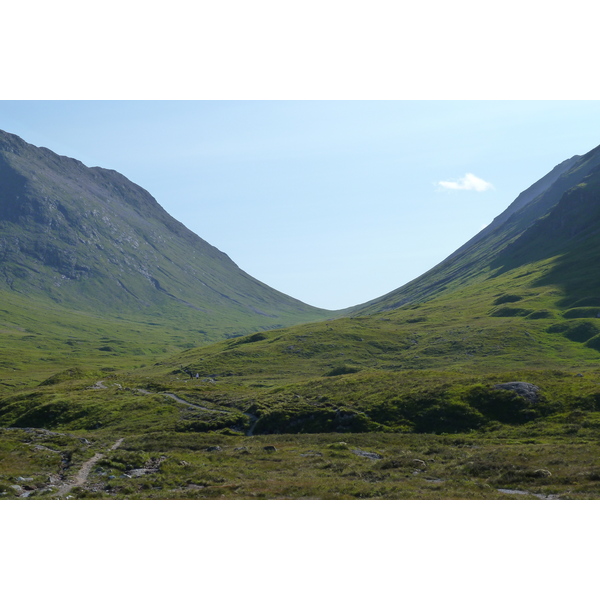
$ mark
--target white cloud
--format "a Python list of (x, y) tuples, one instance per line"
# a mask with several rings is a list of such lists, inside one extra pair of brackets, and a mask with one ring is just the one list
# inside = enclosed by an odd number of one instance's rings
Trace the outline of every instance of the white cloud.
[(464, 177), (454, 181), (440, 181), (436, 184), (441, 188), (453, 190), (465, 190), (483, 192), (494, 188), (494, 186), (490, 183), (478, 177), (471, 173), (467, 173)]

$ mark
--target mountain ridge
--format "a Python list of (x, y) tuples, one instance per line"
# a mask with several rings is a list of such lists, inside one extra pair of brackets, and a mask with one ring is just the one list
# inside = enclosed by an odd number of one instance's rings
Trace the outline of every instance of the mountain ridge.
[(449, 286), (453, 289), (477, 278), (489, 276), (489, 267), (493, 260), (497, 262), (498, 256), (512, 243), (539, 219), (543, 217), (557, 205), (565, 192), (600, 165), (600, 145), (581, 156), (576, 155), (555, 166), (552, 170), (519, 195), (492, 223), (427, 272), (400, 287), (369, 302), (353, 307), (349, 310), (350, 314), (364, 315), (393, 309), (404, 305), (423, 301), (445, 292)]
[(37, 148), (15, 135), (0, 131), (0, 287), (18, 293), (47, 297), (54, 301), (74, 308), (94, 311), (135, 313), (153, 307), (167, 307), (173, 304), (206, 315), (224, 314), (214, 318), (215, 325), (228, 316), (241, 325), (240, 331), (274, 327), (323, 318), (335, 313), (313, 307), (271, 288), (240, 269), (227, 255), (198, 236), (168, 214), (148, 192), (116, 171), (99, 167), (86, 167), (81, 161), (59, 155), (46, 148)]

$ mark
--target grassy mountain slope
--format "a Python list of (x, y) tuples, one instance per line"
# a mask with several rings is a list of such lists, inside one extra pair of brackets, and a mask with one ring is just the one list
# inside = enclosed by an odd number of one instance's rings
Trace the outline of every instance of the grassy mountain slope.
[(145, 354), (168, 352), (252, 332), (326, 318), (336, 313), (311, 307), (271, 288), (241, 271), (227, 255), (210, 245), (167, 214), (150, 194), (115, 171), (85, 166), (80, 162), (28, 144), (12, 134), (0, 132), (0, 329), (0, 379), (13, 385), (47, 377), (51, 365), (71, 366), (85, 360), (98, 367), (106, 365), (108, 356), (122, 358), (125, 367), (143, 363)]
[(232, 321), (247, 329), (278, 326), (323, 317), (327, 312), (306, 305), (270, 288), (241, 271), (226, 255), (197, 236), (167, 214), (151, 195), (116, 172), (99, 168), (87, 168), (80, 162), (25, 143), (19, 137), (0, 132), (0, 288), (32, 297), (43, 297), (70, 308), (105, 314), (151, 312), (158, 307), (163, 315), (182, 307), (193, 315), (196, 321), (215, 328)]
[(530, 227), (555, 207), (566, 191), (577, 185), (600, 164), (600, 146), (582, 156), (576, 156), (563, 162), (521, 194), (513, 203), (486, 228), (431, 270), (400, 288), (370, 302), (358, 306), (351, 310), (354, 314), (370, 314), (391, 309), (409, 303), (421, 301), (485, 278), (489, 276), (491, 269), (498, 265), (494, 262), (505, 248), (516, 240)]

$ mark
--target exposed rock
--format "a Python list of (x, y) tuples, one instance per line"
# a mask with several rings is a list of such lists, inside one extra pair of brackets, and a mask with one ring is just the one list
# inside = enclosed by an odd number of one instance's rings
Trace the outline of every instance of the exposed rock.
[(355, 449), (351, 451), (356, 455), (368, 458), (375, 460), (382, 459), (383, 457), (377, 453), (372, 452), (368, 452), (360, 449)]
[(532, 403), (537, 403), (539, 400), (539, 395), (540, 389), (538, 386), (524, 382), (508, 382), (506, 383), (493, 385), (495, 389), (502, 389), (515, 392), (517, 394)]
[(207, 448), (206, 449), (207, 452), (221, 452), (222, 450), (222, 448), (221, 447), (217, 445), (218, 446), (211, 446)]
[(150, 469), (140, 468), (142, 469), (135, 469), (128, 471), (127, 476), (131, 478), (135, 477), (139, 477), (155, 471)]

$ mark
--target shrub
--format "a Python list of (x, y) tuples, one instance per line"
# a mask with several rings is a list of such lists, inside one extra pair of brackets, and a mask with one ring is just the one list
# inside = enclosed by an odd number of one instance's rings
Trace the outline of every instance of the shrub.
[(244, 337), (231, 343), (231, 346), (236, 346), (244, 344), (259, 342), (267, 339), (266, 335), (262, 333), (256, 333), (249, 336)]
[(259, 419), (254, 430), (256, 434), (294, 433), (359, 432), (366, 432), (376, 429), (377, 425), (370, 420), (365, 414), (349, 409), (343, 409), (303, 407), (295, 409), (290, 407), (289, 409), (277, 409), (265, 412)]
[(530, 402), (513, 391), (498, 389), (494, 389), (484, 385), (475, 385), (461, 395), (461, 399), (477, 410), (487, 418), (505, 423), (517, 424), (526, 422), (539, 416), (538, 411)]
[(415, 428), (415, 432), (420, 433), (455, 433), (464, 432), (479, 428), (485, 423), (485, 419), (481, 413), (469, 405), (459, 401), (440, 399), (434, 404), (426, 408), (414, 418)]
[(340, 366), (336, 367), (324, 374), (324, 376), (329, 377), (347, 374), (357, 373), (361, 370), (358, 368), (345, 365)]

